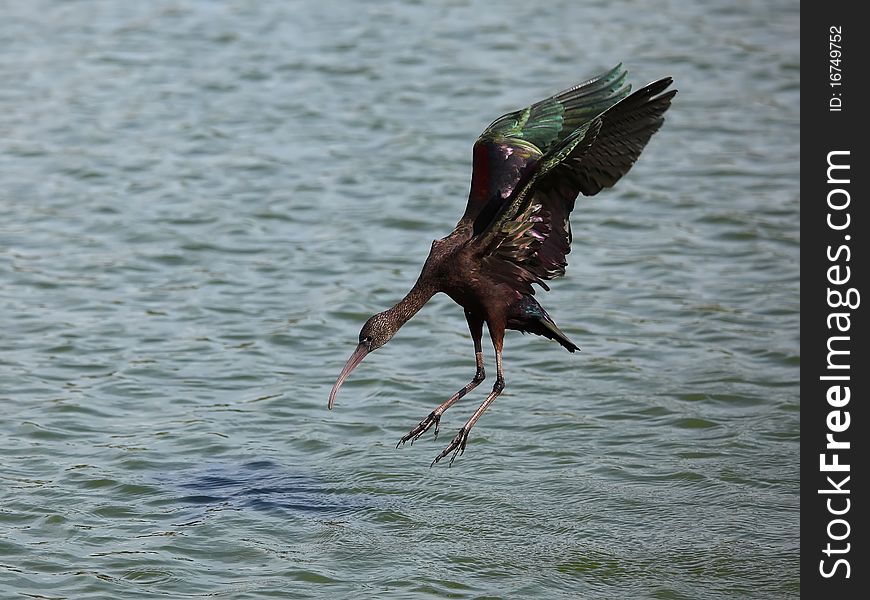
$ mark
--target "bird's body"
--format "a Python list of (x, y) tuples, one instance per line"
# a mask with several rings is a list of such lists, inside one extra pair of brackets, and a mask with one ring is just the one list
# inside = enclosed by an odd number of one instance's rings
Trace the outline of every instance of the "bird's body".
[(531, 293), (523, 293), (504, 281), (494, 276), (481, 259), (480, 254), (471, 242), (473, 238), (471, 228), (458, 226), (448, 237), (434, 241), (416, 286), (410, 296), (415, 300), (426, 299), (439, 292), (444, 293), (465, 309), (466, 313), (483, 320), (489, 326), (499, 326), (528, 333), (533, 333), (554, 339), (573, 352), (578, 349), (556, 326), (544, 309), (540, 306)]
[(465, 212), (450, 235), (433, 242), (431, 251), (413, 288), (397, 305), (370, 318), (361, 331), (358, 346), (333, 387), (328, 403), (331, 409), (337, 391), (354, 367), (370, 352), (386, 343), (433, 295), (442, 291), (463, 308), (475, 346), (476, 372), (473, 380), (434, 410), (399, 442), (414, 441), (435, 424), (436, 437), (441, 414), (483, 380), (482, 330), (485, 322), (496, 352), (497, 378), (490, 394), (433, 464), (451, 452), (463, 453), (470, 429), (504, 388), (501, 353), (506, 328), (548, 337), (572, 352), (578, 350), (534, 297), (533, 283), (549, 291), (546, 281), (564, 275), (571, 241), (569, 218), (578, 194), (593, 195), (617, 182), (631, 167), (652, 135), (658, 130), (675, 91), (665, 92), (671, 78), (660, 79), (629, 95), (630, 87), (624, 84), (627, 73), (618, 66), (607, 73), (516, 112), (506, 114), (492, 123), (474, 144), (472, 183)]

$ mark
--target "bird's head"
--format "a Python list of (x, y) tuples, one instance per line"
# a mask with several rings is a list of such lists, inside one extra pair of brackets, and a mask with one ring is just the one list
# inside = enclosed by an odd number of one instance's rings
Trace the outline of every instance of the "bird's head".
[(335, 398), (341, 386), (356, 366), (371, 352), (379, 348), (388, 342), (398, 330), (399, 324), (394, 317), (394, 308), (372, 316), (363, 326), (359, 335), (359, 343), (339, 375), (329, 395), (328, 408), (332, 409)]

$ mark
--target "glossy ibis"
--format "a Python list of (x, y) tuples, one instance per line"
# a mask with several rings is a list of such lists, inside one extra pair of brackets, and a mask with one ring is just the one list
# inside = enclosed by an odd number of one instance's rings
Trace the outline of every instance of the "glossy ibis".
[(537, 334), (558, 342), (571, 353), (578, 349), (534, 298), (533, 283), (548, 291), (545, 281), (564, 275), (572, 238), (569, 217), (579, 193), (590, 196), (613, 185), (628, 172), (653, 134), (660, 128), (676, 90), (664, 92), (673, 81), (668, 76), (631, 93), (626, 81), (627, 72), (619, 65), (608, 72), (494, 121), (474, 143), (471, 187), (466, 210), (451, 234), (434, 241), (421, 273), (410, 292), (392, 308), (371, 317), (361, 329), (358, 344), (331, 390), (327, 407), (332, 408), (339, 388), (363, 358), (386, 343), (435, 293), (444, 292), (463, 308), (475, 348), (476, 372), (472, 380), (435, 409), (398, 442), (415, 441), (434, 425), (437, 439), (441, 414), (485, 379), (482, 346), (483, 323), (487, 324), (496, 355), (496, 379), (491, 392), (432, 465), (452, 452), (451, 463), (464, 452), (470, 430), (505, 387), (501, 352), (506, 328)]

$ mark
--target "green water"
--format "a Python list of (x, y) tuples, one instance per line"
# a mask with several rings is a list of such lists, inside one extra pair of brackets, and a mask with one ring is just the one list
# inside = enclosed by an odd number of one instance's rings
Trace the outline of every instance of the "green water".
[[(793, 598), (799, 595), (798, 555), (799, 339), (799, 43), (797, 2), (616, 2), (390, 3), (41, 1), (0, 3), (0, 458), (0, 598)], [(326, 397), (366, 318), (396, 302), (412, 284), (433, 240), (448, 233), (465, 208), (473, 139), (494, 118), (594, 74), (623, 60), (635, 85), (672, 74), (680, 91), (666, 122), (631, 173), (612, 190), (577, 202), (568, 275), (537, 297), (582, 352), (572, 355), (545, 339), (508, 333), (505, 352), (506, 390), (473, 430), (467, 450), (451, 468), (428, 466), (486, 394), (489, 380), (444, 415), (441, 435), (396, 450), (397, 439), (474, 375), (473, 350), (460, 308), (441, 294), (353, 374), (329, 413)]]

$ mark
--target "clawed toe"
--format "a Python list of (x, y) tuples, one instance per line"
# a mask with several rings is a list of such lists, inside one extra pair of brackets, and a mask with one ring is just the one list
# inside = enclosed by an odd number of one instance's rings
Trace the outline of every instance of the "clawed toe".
[(463, 427), (450, 443), (433, 461), (430, 466), (430, 468), (452, 452), (453, 454), (447, 467), (451, 467), (454, 461), (457, 456), (461, 456), (464, 452), (467, 443), (469, 430)]
[(436, 440), (439, 432), (440, 419), (440, 415), (433, 411), (414, 428), (410, 432), (403, 436), (397, 444), (397, 448), (409, 440), (411, 441), (411, 446), (417, 440), (434, 425), (435, 426), (434, 437)]

